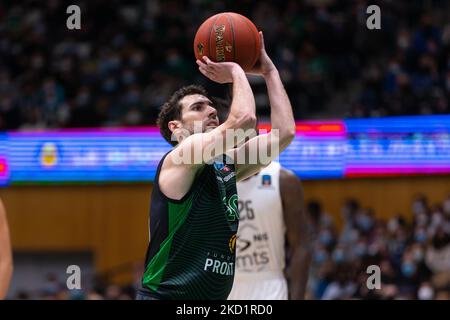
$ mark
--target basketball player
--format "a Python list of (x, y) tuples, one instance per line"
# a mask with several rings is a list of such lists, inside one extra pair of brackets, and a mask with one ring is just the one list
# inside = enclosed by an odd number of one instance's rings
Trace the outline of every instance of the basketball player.
[[(243, 70), (238, 64), (230, 62), (215, 63), (206, 57), (202, 61), (197, 60), (200, 72), (211, 80), (220, 83), (232, 83), (232, 101), (229, 115), (223, 123), (219, 124), (217, 112), (206, 92), (199, 86), (188, 86), (177, 91), (162, 108), (158, 120), (162, 136), (175, 147), (161, 159), (155, 177), (150, 210), (150, 236), (141, 288), (138, 292), (137, 299), (142, 300), (175, 299), (210, 299), (225, 300), (231, 291), (234, 277), (235, 245), (238, 222), (236, 180), (240, 180), (255, 174), (268, 164), (260, 158), (253, 164), (240, 163), (236, 160), (251, 150), (265, 150), (272, 160), (291, 143), (295, 134), (295, 124), (289, 99), (284, 89), (277, 70), (264, 49), (262, 33), (260, 33), (262, 45), (259, 63), (251, 72), (266, 78), (272, 110), (272, 132), (246, 140), (245, 134), (226, 139), (227, 130), (253, 129), (256, 121), (254, 97), (249, 83)], [(202, 153), (200, 161), (194, 161), (196, 149)], [(279, 145), (278, 152), (271, 152), (272, 143)]]
[(11, 248), (9, 234), (9, 230), (7, 220), (6, 211), (0, 198), (0, 299), (4, 299), (7, 293), (12, 275), (13, 270), (13, 266)]
[[(271, 164), (252, 177), (238, 183), (237, 187), (239, 199), (238, 204), (240, 215), (240, 219), (236, 247), (236, 270), (233, 288), (228, 299), (233, 300), (285, 300), (289, 298), (295, 300), (304, 299), (311, 256), (310, 245), (308, 234), (308, 223), (304, 208), (302, 186), (298, 177), (292, 172), (281, 167), (278, 162), (272, 162)], [(287, 235), (289, 263), (287, 270), (289, 278), (289, 291), (285, 273), (285, 237)]]

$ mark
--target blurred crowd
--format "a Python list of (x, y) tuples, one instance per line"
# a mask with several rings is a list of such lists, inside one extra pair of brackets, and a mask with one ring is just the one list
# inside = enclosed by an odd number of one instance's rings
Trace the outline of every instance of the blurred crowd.
[[(194, 62), (192, 43), (197, 27), (209, 16), (222, 11), (234, 11), (246, 15), (264, 32), (267, 50), (279, 69), (293, 104), (296, 118), (301, 119), (327, 116), (356, 117), (414, 114), (440, 114), (449, 112), (450, 86), (450, 5), (446, 0), (423, 0), (369, 1), (381, 7), (381, 30), (368, 30), (366, 26), (368, 0), (343, 0), (265, 1), (246, 0), (235, 2), (200, 0), (181, 1), (169, 0), (138, 0), (130, 1), (106, 0), (78, 1), (81, 11), (81, 30), (66, 29), (67, 3), (61, 0), (38, 1), (34, 0), (0, 2), (0, 130), (71, 127), (114, 126), (134, 126), (154, 124), (159, 108), (174, 90), (185, 84), (198, 83), (205, 85), (212, 94), (222, 96), (229, 94), (229, 88), (212, 84), (199, 73)], [(268, 101), (264, 85), (256, 79), (252, 79), (259, 113), (264, 116), (269, 115)]]
[[(380, 220), (371, 209), (362, 207), (356, 200), (350, 199), (343, 208), (342, 213), (345, 224), (342, 232), (338, 233), (333, 222), (321, 208), (320, 204), (314, 201), (308, 204), (308, 210), (313, 222), (313, 227), (317, 235), (313, 252), (313, 259), (309, 284), (309, 298), (329, 300), (334, 299), (395, 299), (446, 300), (450, 299), (450, 194), (443, 202), (430, 205), (425, 196), (419, 194), (412, 204), (412, 221), (408, 221), (403, 215), (398, 215), (387, 221)], [(374, 265), (381, 273), (380, 281), (377, 285), (374, 269), (368, 267)]]
[[(7, 296), (7, 299), (16, 300), (135, 300), (136, 292), (140, 285), (140, 280), (142, 276), (143, 268), (142, 260), (129, 265), (123, 270), (110, 271), (106, 273), (93, 275), (88, 273), (84, 275), (80, 284), (81, 288), (79, 289), (74, 288), (68, 289), (66, 274), (60, 275), (50, 272), (43, 276), (43, 280), (39, 286), (34, 285), (34, 289), (24, 288), (17, 288)], [(132, 269), (133, 279), (130, 284), (120, 285), (111, 280), (111, 275), (124, 274), (125, 270), (128, 272)]]
[[(430, 204), (425, 196), (419, 194), (411, 205), (411, 220), (400, 214), (386, 221), (380, 218), (369, 208), (362, 207), (355, 199), (348, 200), (342, 209), (344, 225), (339, 232), (333, 220), (322, 208), (320, 202), (312, 201), (307, 204), (307, 209), (311, 222), (311, 230), (315, 236), (312, 261), (309, 275), (306, 299), (338, 300), (345, 299), (417, 300), (450, 300), (450, 195), (440, 203)], [(84, 300), (125, 300), (134, 299), (136, 290), (139, 286), (143, 269), (140, 262), (133, 267), (134, 282), (127, 286), (112, 284), (107, 277), (95, 277), (87, 290), (68, 290), (64, 279), (59, 279), (54, 275), (49, 274), (43, 287), (35, 292), (20, 290), (10, 299)]]

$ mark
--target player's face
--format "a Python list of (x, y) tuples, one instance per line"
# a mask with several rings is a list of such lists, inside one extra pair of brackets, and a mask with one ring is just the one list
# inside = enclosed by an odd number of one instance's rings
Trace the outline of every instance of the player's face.
[(219, 121), (217, 111), (212, 105), (212, 102), (206, 97), (202, 95), (198, 94), (190, 95), (184, 97), (180, 102), (182, 106), (181, 118), (181, 122), (184, 128), (188, 130), (192, 133), (194, 133), (194, 125), (200, 123), (202, 132), (215, 128), (219, 125)]

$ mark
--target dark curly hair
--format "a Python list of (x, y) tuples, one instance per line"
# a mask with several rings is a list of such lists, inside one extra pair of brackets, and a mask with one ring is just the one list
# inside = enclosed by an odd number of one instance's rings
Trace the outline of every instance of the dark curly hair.
[(169, 99), (162, 107), (157, 120), (157, 124), (160, 129), (161, 134), (164, 138), (167, 141), (173, 146), (177, 145), (178, 141), (172, 141), (171, 139), (172, 133), (168, 126), (168, 122), (175, 120), (181, 120), (182, 104), (181, 106), (180, 101), (186, 96), (190, 95), (199, 94), (208, 97), (207, 91), (201, 86), (195, 85), (190, 85), (181, 88), (175, 92)]

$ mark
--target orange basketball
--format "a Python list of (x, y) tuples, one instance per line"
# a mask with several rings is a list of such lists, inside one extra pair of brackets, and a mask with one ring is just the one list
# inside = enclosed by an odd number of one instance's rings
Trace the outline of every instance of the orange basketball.
[(212, 61), (221, 62), (236, 62), (246, 71), (250, 70), (255, 64), (259, 57), (261, 46), (260, 36), (256, 27), (248, 18), (239, 14), (230, 12), (225, 12), (214, 15), (203, 22), (197, 31), (194, 41), (194, 50), (196, 59), (200, 59), (204, 56), (208, 56)]

